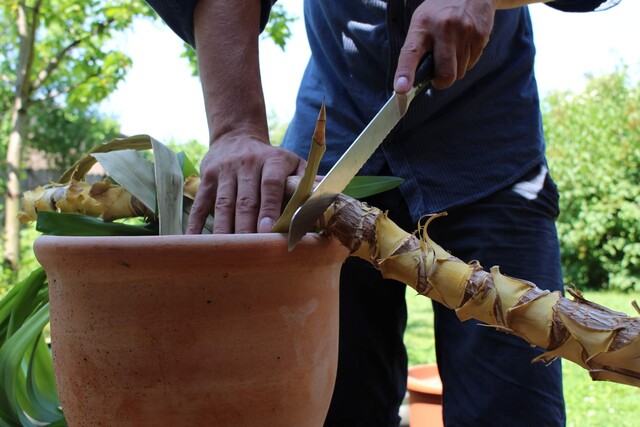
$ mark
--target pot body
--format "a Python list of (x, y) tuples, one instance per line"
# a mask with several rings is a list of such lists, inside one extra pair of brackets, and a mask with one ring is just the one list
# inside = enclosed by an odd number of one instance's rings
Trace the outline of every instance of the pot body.
[(49, 279), (52, 346), (56, 382), (65, 415), (70, 426), (104, 425), (109, 426), (206, 425), (215, 426), (322, 426), (331, 399), (337, 366), (339, 270), (348, 253), (339, 243), (310, 234), (289, 254), (285, 235), (275, 234), (239, 235), (124, 237), (39, 237), (34, 250)]
[(443, 421), (442, 402), (442, 384), (439, 375), (437, 365), (435, 364), (427, 364), (417, 365), (409, 367), (407, 386), (409, 392), (410, 408), (410, 427), (420, 427), (425, 426), (440, 427), (444, 425)]

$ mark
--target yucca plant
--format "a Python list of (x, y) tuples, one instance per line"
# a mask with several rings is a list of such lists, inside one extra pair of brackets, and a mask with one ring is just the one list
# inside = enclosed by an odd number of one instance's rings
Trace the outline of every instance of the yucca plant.
[[(24, 223), (36, 222), (36, 229), (46, 235), (100, 236), (182, 234), (188, 219), (188, 212), (199, 183), (198, 171), (184, 153), (175, 153), (149, 136), (141, 135), (112, 141), (96, 147), (62, 175), (58, 183), (49, 184), (26, 193), (24, 197), (20, 219)], [(49, 322), (48, 287), (45, 272), (38, 267), (29, 277), (14, 286), (0, 303), (0, 426), (51, 426), (66, 425), (55, 386), (51, 354), (45, 340), (44, 331)], [(346, 191), (356, 197), (364, 197), (396, 186), (403, 181), (392, 177), (356, 177)], [(84, 179), (95, 162), (100, 162), (111, 178), (103, 182), (87, 183)], [(139, 153), (145, 149), (153, 152), (153, 163)]]
[[(531, 344), (549, 350), (537, 360), (548, 361), (561, 356), (587, 369), (594, 380), (607, 380), (640, 387), (640, 320), (585, 300), (577, 290), (570, 290), (572, 301), (557, 292), (542, 291), (532, 283), (503, 275), (494, 267), (487, 273), (478, 262), (465, 263), (447, 252), (428, 237), (427, 228), (434, 216), (415, 234), (408, 233), (397, 226), (381, 211), (344, 194), (338, 197), (316, 224), (318, 231), (341, 242), (355, 256), (365, 259), (382, 272), (383, 276), (404, 282), (419, 293), (435, 300), (456, 311), (461, 321), (474, 318), (505, 332), (516, 335)], [(51, 184), (26, 195), (21, 220), (29, 222), (37, 219), (37, 229), (46, 234), (69, 235), (122, 235), (179, 234), (183, 232), (191, 202), (199, 185), (197, 170), (183, 154), (176, 154), (148, 136), (138, 136), (100, 145), (65, 173), (58, 184)], [(47, 290), (45, 274), (39, 269), (15, 287), (0, 302), (0, 368), (3, 380), (0, 396), (0, 422), (10, 425), (64, 425), (64, 420), (55, 391), (50, 356), (41, 332), (48, 322)], [(290, 211), (304, 201), (312, 186), (324, 141), (324, 117), (322, 112), (315, 132), (308, 168), (302, 180), (292, 177), (287, 182), (287, 194), (293, 201), (277, 225), (277, 230), (287, 230)], [(354, 181), (345, 192), (364, 196), (397, 186), (401, 180), (393, 178), (365, 178)], [(81, 180), (96, 160), (104, 166), (111, 178), (108, 182), (89, 184)], [(154, 163), (149, 162), (136, 151), (153, 149)], [(136, 225), (113, 221), (113, 219), (138, 218)]]

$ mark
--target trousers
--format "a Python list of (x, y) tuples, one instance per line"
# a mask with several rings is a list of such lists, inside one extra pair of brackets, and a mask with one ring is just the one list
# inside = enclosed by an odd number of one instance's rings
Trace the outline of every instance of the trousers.
[[(530, 362), (544, 350), (532, 347), (519, 338), (482, 325), (473, 319), (462, 323), (451, 310), (433, 301), (437, 362), (443, 386), (443, 418), (446, 426), (565, 426), (565, 414), (560, 360), (548, 364)], [(340, 329), (338, 370), (335, 388), (325, 425), (329, 427), (391, 427), (399, 425), (398, 411), (406, 392), (407, 356), (403, 335), (407, 322), (406, 285), (393, 280), (383, 279), (378, 271), (362, 259), (349, 258), (342, 268), (340, 288)], [(555, 224), (558, 213), (558, 191), (543, 164), (522, 177), (519, 183), (469, 205), (449, 210), (447, 216), (433, 220), (427, 231), (434, 241), (463, 261), (478, 260), (486, 269), (497, 264), (503, 274), (534, 282), (539, 288), (563, 291), (559, 245)], [(366, 202), (388, 212), (390, 218), (408, 232), (416, 229), (400, 191), (396, 189), (368, 198)]]

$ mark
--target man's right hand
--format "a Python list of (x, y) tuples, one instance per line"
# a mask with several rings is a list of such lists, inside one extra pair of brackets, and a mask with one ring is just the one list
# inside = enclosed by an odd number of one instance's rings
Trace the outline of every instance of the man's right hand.
[(213, 233), (239, 233), (270, 232), (273, 225), (280, 215), (286, 179), (290, 175), (302, 175), (306, 164), (304, 160), (290, 151), (271, 145), (262, 138), (240, 130), (234, 130), (215, 140), (201, 163), (201, 175), (202, 181), (192, 207), (187, 230), (188, 235), (201, 233), (208, 215), (214, 214)]

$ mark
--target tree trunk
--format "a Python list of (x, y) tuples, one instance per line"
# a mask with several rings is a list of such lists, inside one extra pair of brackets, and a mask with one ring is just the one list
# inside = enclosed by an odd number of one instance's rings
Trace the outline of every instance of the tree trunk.
[(4, 263), (14, 271), (19, 268), (20, 256), (20, 224), (18, 220), (20, 191), (20, 176), (23, 146), (26, 129), (26, 122), (28, 118), (28, 109), (31, 91), (30, 77), (34, 54), (35, 32), (39, 14), (40, 0), (31, 9), (31, 22), (29, 22), (28, 7), (24, 2), (19, 2), (17, 10), (17, 24), (20, 41), (19, 62), (16, 77), (14, 97), (11, 114), (10, 133), (6, 159), (7, 165), (7, 188), (5, 194)]
[(19, 236), (20, 226), (18, 221), (20, 190), (20, 179), (19, 174), (21, 163), (22, 144), (25, 126), (26, 113), (19, 107), (21, 101), (17, 96), (13, 107), (14, 109), (11, 121), (11, 130), (7, 152), (7, 190), (5, 193), (5, 230), (4, 263), (10, 267), (14, 271), (19, 268), (20, 246), (20, 241)]

